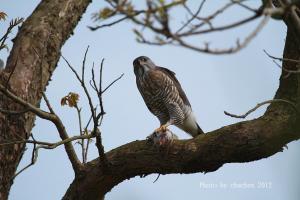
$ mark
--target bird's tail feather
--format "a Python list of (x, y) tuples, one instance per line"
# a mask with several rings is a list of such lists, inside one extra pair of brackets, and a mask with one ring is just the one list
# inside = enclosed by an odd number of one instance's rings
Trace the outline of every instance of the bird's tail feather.
[(198, 124), (197, 122), (197, 130), (198, 128), (197, 133), (198, 135), (203, 134), (205, 133), (203, 131)]

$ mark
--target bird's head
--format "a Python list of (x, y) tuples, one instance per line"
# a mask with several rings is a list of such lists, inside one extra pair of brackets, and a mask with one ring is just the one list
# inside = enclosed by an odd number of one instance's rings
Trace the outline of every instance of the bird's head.
[(152, 60), (151, 59), (145, 56), (139, 56), (141, 57), (137, 57), (133, 62), (134, 70), (135, 75), (137, 76), (141, 76), (145, 74), (148, 70), (153, 69), (157, 66), (152, 62)]

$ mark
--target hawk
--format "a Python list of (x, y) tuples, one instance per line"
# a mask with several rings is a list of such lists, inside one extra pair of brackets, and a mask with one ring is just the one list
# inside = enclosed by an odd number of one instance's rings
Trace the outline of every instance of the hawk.
[(160, 67), (155, 65), (151, 59), (145, 56), (141, 56), (137, 58), (133, 62), (135, 77), (136, 75), (136, 82), (138, 89), (142, 96), (144, 100), (146, 105), (152, 114), (153, 114), (159, 119), (160, 123), (160, 127), (155, 130), (155, 132), (166, 132), (169, 125), (174, 125), (194, 137), (198, 135), (203, 133), (197, 122), (192, 110), (191, 105), (179, 82), (175, 76), (175, 73), (170, 70), (166, 68)]

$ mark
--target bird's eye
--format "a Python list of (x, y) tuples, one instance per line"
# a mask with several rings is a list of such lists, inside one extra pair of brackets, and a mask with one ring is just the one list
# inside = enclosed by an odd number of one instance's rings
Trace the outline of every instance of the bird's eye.
[(146, 58), (143, 57), (141, 60), (144, 62), (146, 62)]

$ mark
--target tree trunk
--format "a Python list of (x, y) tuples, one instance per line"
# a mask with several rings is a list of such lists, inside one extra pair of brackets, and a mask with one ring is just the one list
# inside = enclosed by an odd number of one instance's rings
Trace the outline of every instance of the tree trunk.
[[(14, 44), (12, 50), (8, 59), (6, 68), (0, 74), (0, 80), (1, 84), (6, 85), (10, 73), (12, 73), (8, 86), (8, 88), (20, 97), (34, 105), (39, 105), (42, 95), (55, 68), (60, 56), (60, 50), (62, 46), (72, 33), (91, 0), (67, 0), (63, 1), (57, 0), (43, 0), (34, 11), (30, 17), (25, 21), (14, 40)], [(25, 148), (25, 144), (17, 144), (13, 145), (0, 146), (0, 200), (8, 199), (8, 195), (12, 184), (17, 167), (23, 154)], [(31, 133), (35, 118), (34, 114), (10, 115), (5, 115), (0, 113), (0, 143), (8, 141), (20, 140), (21, 138), (28, 139)], [(22, 107), (14, 103), (9, 99), (0, 94), (0, 108), (8, 110), (22, 110)]]

